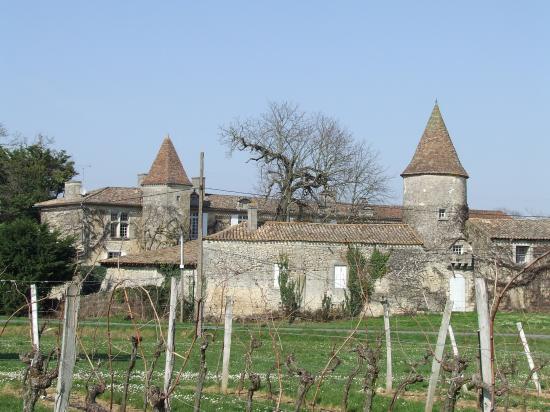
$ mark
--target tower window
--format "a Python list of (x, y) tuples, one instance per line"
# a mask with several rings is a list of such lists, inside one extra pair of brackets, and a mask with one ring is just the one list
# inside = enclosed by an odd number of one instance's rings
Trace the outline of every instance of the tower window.
[(456, 245), (456, 244), (452, 246), (452, 250), (453, 254), (460, 255), (464, 254), (463, 253), (463, 245)]
[(438, 216), (439, 220), (446, 220), (448, 218), (447, 211), (446, 209), (442, 208), (441, 207), (438, 211)]
[(195, 212), (191, 212), (190, 219), (190, 239), (197, 239), (198, 237), (198, 211), (193, 211)]

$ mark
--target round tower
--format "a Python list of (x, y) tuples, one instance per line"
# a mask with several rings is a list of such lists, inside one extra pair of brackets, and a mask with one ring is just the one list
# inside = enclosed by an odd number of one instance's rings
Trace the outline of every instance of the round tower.
[(142, 193), (142, 214), (141, 218), (142, 246), (145, 250), (175, 245), (179, 239), (182, 228), (186, 233), (189, 228), (190, 206), (190, 198), (192, 191), (192, 184), (185, 171), (171, 139), (168, 135), (163, 141), (156, 157), (152, 164), (148, 174), (139, 176), (139, 182)]
[(403, 195), (403, 221), (413, 227), (421, 237), (426, 247), (430, 249), (447, 249), (456, 239), (463, 238), (464, 224), (468, 217), (467, 194), (467, 182), (468, 176), (459, 159), (436, 102), (412, 160), (402, 174), (404, 186)]

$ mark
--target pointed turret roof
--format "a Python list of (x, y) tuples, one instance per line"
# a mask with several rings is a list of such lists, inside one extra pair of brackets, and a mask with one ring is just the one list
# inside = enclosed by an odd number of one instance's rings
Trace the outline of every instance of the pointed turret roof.
[(443, 119), (437, 102), (436, 102), (426, 127), (410, 163), (401, 175), (403, 177), (413, 175), (433, 174), (438, 175), (453, 175), (468, 178), (468, 174), (461, 164)]
[(167, 136), (163, 141), (156, 157), (147, 175), (142, 181), (142, 185), (163, 185), (167, 184), (186, 185), (192, 185), (183, 167), (179, 157), (169, 136)]

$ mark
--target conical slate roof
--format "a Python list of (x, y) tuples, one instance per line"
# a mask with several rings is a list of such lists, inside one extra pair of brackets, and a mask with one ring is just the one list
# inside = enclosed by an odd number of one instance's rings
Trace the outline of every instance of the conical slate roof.
[(468, 174), (461, 164), (443, 119), (437, 103), (436, 102), (429, 120), (411, 161), (401, 175), (403, 177), (413, 175), (433, 174), (438, 175), (453, 175), (468, 178)]
[(167, 184), (188, 185), (192, 185), (184, 169), (177, 153), (171, 140), (168, 135), (163, 141), (158, 153), (152, 165), (148, 174), (142, 181), (142, 185), (163, 185)]

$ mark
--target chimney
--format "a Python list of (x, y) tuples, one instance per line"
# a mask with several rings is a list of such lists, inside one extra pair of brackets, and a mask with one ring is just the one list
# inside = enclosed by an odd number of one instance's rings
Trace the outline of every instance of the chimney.
[(248, 230), (252, 232), (256, 230), (258, 226), (258, 224), (257, 219), (258, 221), (257, 212), (257, 208), (258, 207), (249, 205), (248, 210)]
[[(201, 177), (192, 177), (192, 181), (193, 189), (197, 190), (197, 191), (199, 190), (200, 178)], [(205, 189), (205, 177), (203, 177), (203, 189)]]
[(73, 180), (65, 182), (64, 187), (64, 198), (67, 199), (76, 199), (81, 197), (81, 185), (82, 187), (81, 181), (74, 181)]
[(144, 179), (147, 175), (147, 173), (141, 173), (137, 175), (138, 179), (137, 178), (137, 183), (138, 187), (141, 187)]

